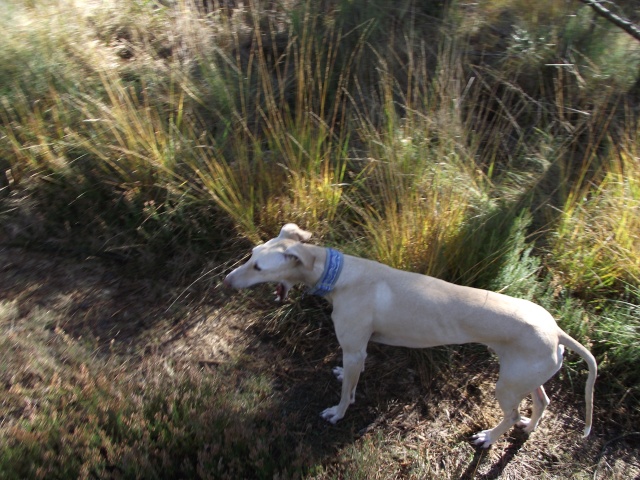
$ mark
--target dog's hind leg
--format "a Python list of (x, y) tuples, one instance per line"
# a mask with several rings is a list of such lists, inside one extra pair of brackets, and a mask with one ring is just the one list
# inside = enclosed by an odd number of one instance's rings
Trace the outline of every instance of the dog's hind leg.
[(519, 411), (519, 406), (525, 395), (515, 392), (511, 385), (506, 382), (501, 378), (496, 385), (496, 397), (501, 408), (504, 414), (502, 421), (492, 429), (482, 431), (472, 436), (471, 439), (474, 444), (482, 448), (488, 448), (503, 434), (520, 421), (521, 417)]
[[(531, 392), (533, 403), (532, 410), (532, 414), (530, 419), (522, 417), (517, 426), (523, 429), (525, 433), (531, 433), (536, 429), (544, 413), (550, 402), (542, 384)], [(546, 382), (550, 378), (561, 368), (563, 360), (564, 346), (558, 344), (555, 356), (549, 356), (540, 372), (547, 372), (538, 377), (542, 382)]]
[(550, 403), (550, 401), (542, 385), (532, 392), (533, 405), (531, 418), (522, 417), (518, 423), (517, 426), (523, 429), (525, 433), (530, 433), (534, 431), (543, 415), (545, 410)]
[[(560, 367), (562, 363), (562, 348), (557, 348), (558, 355), (536, 356), (522, 356), (520, 352), (501, 352), (500, 359), (500, 377), (496, 385), (496, 397), (500, 406), (504, 413), (504, 418), (497, 426), (490, 430), (486, 430), (474, 435), (472, 439), (476, 445), (486, 448), (493, 443), (513, 425), (524, 427), (526, 433), (530, 433), (536, 428), (549, 402), (542, 384), (548, 380)], [(528, 393), (533, 393), (533, 406), (531, 419), (521, 417), (518, 406)], [(539, 349), (543, 351), (544, 345)]]

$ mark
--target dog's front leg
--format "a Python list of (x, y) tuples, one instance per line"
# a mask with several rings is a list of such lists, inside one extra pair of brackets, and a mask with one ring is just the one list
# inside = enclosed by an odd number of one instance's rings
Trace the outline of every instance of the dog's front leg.
[(339, 405), (328, 408), (321, 413), (321, 417), (333, 424), (343, 418), (349, 405), (355, 402), (355, 393), (360, 374), (363, 369), (366, 355), (365, 351), (353, 352), (344, 351), (343, 356), (342, 383), (341, 397)]

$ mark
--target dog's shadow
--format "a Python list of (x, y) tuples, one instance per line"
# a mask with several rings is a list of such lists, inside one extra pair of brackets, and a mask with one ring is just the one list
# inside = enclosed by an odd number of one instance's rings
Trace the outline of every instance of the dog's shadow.
[(500, 477), (506, 467), (516, 456), (528, 438), (526, 434), (518, 429), (514, 429), (510, 437), (511, 444), (506, 448), (501, 457), (497, 459), (486, 473), (480, 473), (478, 472), (482, 465), (491, 461), (490, 449), (477, 448), (473, 458), (465, 470), (460, 477), (460, 480), (480, 480), (494, 480)]

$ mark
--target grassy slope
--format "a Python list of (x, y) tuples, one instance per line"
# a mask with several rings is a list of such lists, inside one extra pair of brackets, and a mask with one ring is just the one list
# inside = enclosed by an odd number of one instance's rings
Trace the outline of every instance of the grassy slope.
[[(638, 67), (638, 46), (589, 15), (587, 9), (542, 2), (537, 10), (517, 1), (443, 9), (438, 1), (416, 8), (409, 2), (390, 13), (385, 2), (337, 2), (320, 16), (293, 4), (267, 12), (254, 3), (245, 11), (216, 10), (204, 17), (181, 1), (176, 9), (159, 7), (154, 2), (70, 3), (40, 2), (27, 7), (9, 1), (3, 27), (0, 184), (4, 269), (0, 316), (3, 331), (2, 476), (189, 476), (272, 477), (275, 472), (330, 478), (446, 477), (511, 475), (592, 476), (593, 472), (627, 478), (636, 474), (637, 458), (626, 455), (636, 441), (638, 394), (638, 314), (640, 169), (632, 87)], [(589, 442), (578, 441), (583, 368), (570, 356), (563, 372), (548, 385), (555, 402), (540, 432), (527, 441), (507, 439), (489, 453), (476, 452), (462, 439), (498, 418), (489, 401), (496, 366), (481, 349), (467, 347), (419, 353), (373, 346), (368, 370), (381, 373), (363, 380), (359, 401), (339, 427), (324, 426), (316, 415), (337, 393), (327, 370), (337, 359), (336, 345), (323, 305), (307, 299), (278, 309), (256, 302), (257, 292), (231, 300), (214, 290), (229, 261), (292, 219), (315, 231), (318, 240), (398, 266), (537, 300), (556, 313), (562, 326), (591, 347), (601, 364), (594, 433)], [(7, 244), (78, 256), (98, 256), (115, 263), (74, 263), (59, 257), (8, 249)]]

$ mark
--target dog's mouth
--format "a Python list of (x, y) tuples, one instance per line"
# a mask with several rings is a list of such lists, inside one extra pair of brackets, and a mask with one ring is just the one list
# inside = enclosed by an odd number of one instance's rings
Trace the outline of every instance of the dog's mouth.
[(275, 293), (277, 302), (281, 302), (285, 300), (288, 293), (288, 289), (286, 285), (282, 283), (278, 283), (280, 284), (277, 284)]

